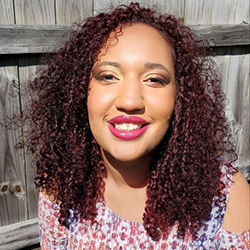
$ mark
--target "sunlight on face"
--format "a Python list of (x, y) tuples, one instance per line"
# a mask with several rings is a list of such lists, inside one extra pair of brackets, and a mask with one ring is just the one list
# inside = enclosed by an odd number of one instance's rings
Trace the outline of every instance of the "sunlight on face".
[(123, 27), (123, 34), (118, 37), (118, 41), (110, 36), (105, 47), (100, 51), (98, 59), (92, 70), (92, 76), (89, 85), (88, 108), (89, 120), (92, 132), (95, 138), (103, 151), (115, 159), (121, 161), (132, 161), (150, 154), (160, 142), (168, 129), (174, 107), (176, 90), (174, 66), (173, 58), (170, 47), (159, 31), (152, 27), (141, 23)]

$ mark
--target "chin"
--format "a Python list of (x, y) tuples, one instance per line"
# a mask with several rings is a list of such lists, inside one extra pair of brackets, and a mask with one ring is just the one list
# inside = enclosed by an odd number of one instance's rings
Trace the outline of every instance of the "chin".
[(109, 161), (123, 162), (125, 163), (134, 162), (138, 160), (142, 160), (143, 158), (148, 159), (148, 157), (151, 157), (151, 151), (147, 152), (138, 152), (138, 150), (133, 150), (135, 151), (130, 150), (124, 151), (126, 150), (120, 150), (113, 152), (102, 150), (103, 154), (104, 157)]

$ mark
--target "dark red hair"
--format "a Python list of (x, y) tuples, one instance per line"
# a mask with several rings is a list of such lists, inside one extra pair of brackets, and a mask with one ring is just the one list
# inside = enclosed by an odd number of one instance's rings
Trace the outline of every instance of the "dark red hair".
[(177, 84), (177, 98), (170, 128), (157, 149), (150, 169), (146, 208), (143, 218), (145, 228), (150, 236), (154, 239), (159, 239), (161, 234), (167, 232), (169, 228), (177, 222), (179, 236), (184, 236), (186, 231), (195, 236), (199, 228), (210, 213), (214, 196), (218, 195), (222, 186), (220, 182), (220, 168), (219, 157), (223, 156), (234, 155), (234, 149), (232, 145), (223, 109), (223, 95), (220, 89), (220, 82), (212, 64), (204, 54), (204, 49), (197, 48), (197, 40), (189, 28), (184, 25), (182, 20), (169, 15), (161, 15), (151, 9), (143, 8), (136, 4), (132, 3), (128, 6), (120, 6), (110, 13), (103, 13), (88, 19), (75, 30), (67, 43), (46, 62), (47, 66), (38, 72), (36, 79), (30, 83), (29, 88), (39, 97), (32, 100), (31, 111), (31, 122), (32, 132), (30, 136), (30, 146), (36, 157), (37, 174), (36, 185), (60, 202), (60, 222), (67, 227), (69, 209), (73, 209), (83, 219), (89, 219), (94, 222), (97, 212), (95, 204), (103, 198), (104, 185), (103, 178), (106, 174), (106, 169), (103, 163), (99, 147), (92, 135), (89, 124), (87, 110), (87, 92), (92, 66), (96, 62), (98, 54), (112, 31), (116, 32), (117, 37), (123, 25), (138, 22), (148, 24), (160, 31), (171, 46), (175, 60), (175, 69)]

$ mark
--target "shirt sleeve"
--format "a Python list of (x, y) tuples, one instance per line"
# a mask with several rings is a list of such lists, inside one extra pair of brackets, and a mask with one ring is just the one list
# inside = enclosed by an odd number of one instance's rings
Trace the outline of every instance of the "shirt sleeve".
[(62, 250), (63, 249), (67, 249), (68, 242), (69, 230), (65, 227), (61, 225), (60, 224), (58, 220), (59, 216), (59, 205), (54, 203), (51, 201), (44, 197), (44, 195), (40, 193), (39, 198), (39, 208), (38, 212), (39, 226), (39, 235), (41, 250), (45, 250), (52, 249), (50, 250), (58, 249)]

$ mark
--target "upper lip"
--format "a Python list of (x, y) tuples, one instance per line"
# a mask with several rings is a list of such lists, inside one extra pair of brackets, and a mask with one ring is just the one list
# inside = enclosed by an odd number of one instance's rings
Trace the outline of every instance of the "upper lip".
[(119, 115), (121, 116), (117, 116), (107, 121), (110, 122), (108, 123), (115, 124), (131, 123), (134, 124), (148, 124), (148, 122), (142, 118), (137, 116), (133, 116)]

